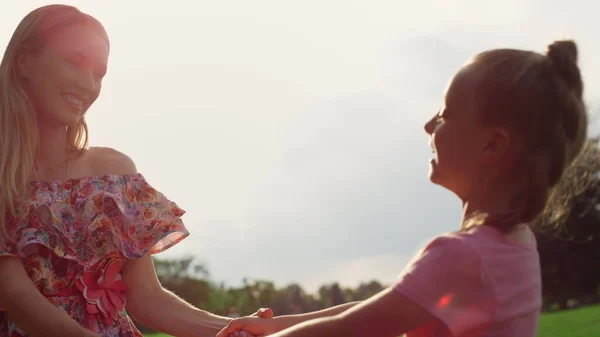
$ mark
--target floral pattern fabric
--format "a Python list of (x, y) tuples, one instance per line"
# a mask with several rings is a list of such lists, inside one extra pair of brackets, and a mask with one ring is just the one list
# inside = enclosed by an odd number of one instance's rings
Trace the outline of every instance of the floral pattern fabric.
[[(149, 185), (141, 173), (123, 175), (109, 175), (48, 182), (32, 182), (30, 197), (19, 206), (17, 216), (8, 220), (7, 229), (10, 239), (0, 239), (0, 256), (13, 256), (20, 257), (30, 278), (38, 289), (50, 302), (61, 308), (80, 324), (104, 337), (142, 337), (125, 311), (127, 285), (121, 278), (121, 268), (127, 259), (134, 259), (166, 250), (190, 235), (180, 219), (185, 212), (162, 194)], [(6, 312), (0, 310), (0, 337), (26, 337), (25, 333), (7, 318)]]

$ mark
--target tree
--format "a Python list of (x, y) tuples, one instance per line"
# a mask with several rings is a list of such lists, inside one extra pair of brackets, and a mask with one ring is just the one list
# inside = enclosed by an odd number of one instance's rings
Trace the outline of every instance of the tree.
[(597, 289), (600, 285), (600, 206), (600, 151), (598, 147), (598, 139), (590, 139), (585, 145), (581, 153), (571, 167), (567, 169), (558, 185), (554, 190), (545, 210), (536, 221), (538, 248), (542, 270), (543, 295), (546, 305), (557, 303), (560, 309), (566, 309), (569, 299), (585, 299), (589, 301), (598, 301)]
[(349, 301), (360, 301), (365, 300), (371, 297), (385, 289), (385, 287), (379, 282), (374, 280), (367, 283), (361, 283), (353, 293), (351, 298), (349, 298)]
[(188, 256), (180, 259), (159, 259), (153, 258), (153, 261), (156, 272), (161, 282), (169, 282), (191, 277), (209, 277), (209, 272), (203, 264), (194, 262), (196, 257)]
[(163, 287), (173, 292), (195, 306), (200, 307), (206, 307), (210, 301), (210, 295), (213, 288), (208, 281), (203, 279), (209, 276), (208, 271), (204, 265), (200, 263), (196, 263), (194, 257), (187, 257), (180, 259), (153, 259), (154, 264), (157, 275)]
[(334, 283), (329, 285), (324, 285), (320, 287), (318, 292), (320, 301), (323, 307), (327, 307), (336, 306), (347, 302), (346, 296), (340, 287), (338, 283)]

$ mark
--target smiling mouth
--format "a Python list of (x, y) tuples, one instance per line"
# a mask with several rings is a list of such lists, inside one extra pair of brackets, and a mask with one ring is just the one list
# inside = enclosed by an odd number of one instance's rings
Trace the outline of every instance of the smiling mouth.
[(437, 158), (438, 156), (436, 151), (431, 142), (430, 145), (432, 156), (430, 159), (430, 162), (433, 163), (437, 162)]
[(65, 100), (67, 102), (75, 108), (79, 110), (83, 110), (84, 106), (84, 101), (81, 99), (74, 96), (70, 94), (63, 94), (62, 96)]

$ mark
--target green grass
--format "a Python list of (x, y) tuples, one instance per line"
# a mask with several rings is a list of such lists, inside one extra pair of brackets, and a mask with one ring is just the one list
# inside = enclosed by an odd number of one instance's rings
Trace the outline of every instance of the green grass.
[(600, 336), (600, 304), (596, 306), (545, 314), (541, 317), (538, 335), (538, 337), (560, 337), (564, 336), (573, 337), (577, 337)]
[[(554, 313), (549, 313), (542, 315), (539, 328), (538, 337), (577, 337), (600, 336), (600, 305)], [(162, 334), (147, 334), (146, 337), (168, 337), (168, 335)]]

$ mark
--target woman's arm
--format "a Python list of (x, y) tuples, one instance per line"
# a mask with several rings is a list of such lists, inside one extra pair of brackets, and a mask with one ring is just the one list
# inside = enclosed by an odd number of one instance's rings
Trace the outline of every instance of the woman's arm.
[(10, 257), (2, 256), (0, 260), (0, 305), (8, 314), (9, 319), (30, 336), (35, 337), (69, 336), (78, 337), (99, 337), (98, 335), (84, 328), (60, 309), (55, 306), (42, 295), (30, 280), (20, 259), (16, 257)]
[(162, 287), (155, 272), (154, 266), (150, 254), (139, 259), (127, 261), (123, 269), (123, 279), (128, 285), (129, 289), (127, 293), (127, 309), (135, 320), (148, 327), (171, 335), (185, 337), (213, 337), (230, 322), (230, 318), (215, 315), (194, 307)]
[[(146, 326), (168, 334), (183, 337), (187, 336), (214, 337), (218, 331), (228, 324), (231, 319), (211, 314), (194, 307), (162, 287), (156, 275), (151, 256), (148, 254), (142, 258), (127, 260), (123, 268), (122, 275), (129, 289), (126, 294), (126, 306), (128, 311), (135, 320)], [(90, 162), (97, 175), (109, 173), (118, 174), (129, 174), (137, 172), (136, 165), (130, 157), (116, 150), (109, 148), (95, 147), (93, 154), (90, 149)]]

